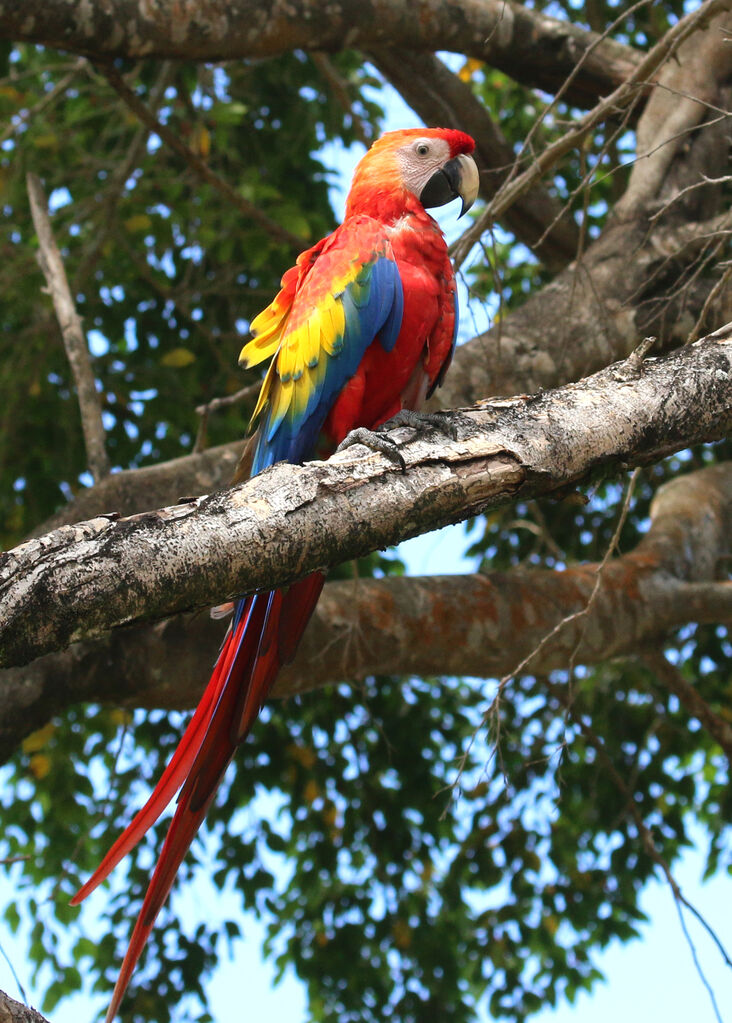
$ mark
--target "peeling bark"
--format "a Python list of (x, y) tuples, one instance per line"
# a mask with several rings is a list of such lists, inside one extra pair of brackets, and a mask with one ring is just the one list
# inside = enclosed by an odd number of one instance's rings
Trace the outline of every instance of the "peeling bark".
[(331, 51), (389, 45), (429, 51), (451, 49), (490, 63), (525, 84), (554, 92), (582, 60), (568, 98), (579, 105), (592, 105), (599, 96), (611, 92), (638, 64), (641, 56), (631, 48), (545, 14), (504, 0), (330, 0), (326, 3), (309, 0), (276, 0), (265, 5), (257, 0), (242, 0), (225, 4), (211, 0), (188, 0), (178, 4), (147, 3), (142, 0), (107, 0), (102, 4), (70, 4), (65, 0), (0, 0), (0, 38), (37, 43), (92, 56), (137, 58), (156, 57), (211, 61), (269, 57), (296, 49)]
[[(671, 630), (687, 623), (732, 623), (732, 582), (717, 580), (719, 562), (732, 546), (732, 465), (721, 465), (680, 477), (659, 490), (651, 508), (651, 528), (635, 550), (606, 564), (593, 598), (599, 565), (581, 565), (559, 572), (544, 570), (494, 572), (485, 575), (351, 580), (327, 583), (294, 661), (279, 676), (273, 695), (282, 698), (334, 683), (378, 675), (503, 677), (536, 650), (527, 670), (542, 674), (574, 663), (593, 664), (618, 656), (634, 655), (659, 642)], [(44, 656), (29, 666), (0, 672), (0, 748), (8, 757), (22, 739), (71, 704), (83, 701), (106, 702), (134, 707), (186, 708), (196, 704), (211, 669), (212, 653), (221, 639), (222, 624), (201, 613), (176, 616), (163, 622), (112, 630), (99, 640), (75, 644), (65, 651)], [(554, 632), (550, 642), (542, 642), (562, 622), (590, 607), (588, 613)]]
[(286, 584), (315, 569), (333, 565), (523, 496), (551, 493), (576, 484), (602, 467), (608, 472), (629, 464), (646, 464), (686, 445), (720, 439), (732, 428), (732, 325), (666, 358), (611, 367), (581, 382), (534, 398), (487, 403), (463, 415), (450, 413), (460, 439), (437, 444), (417, 437), (402, 449), (408, 467), (403, 474), (381, 455), (359, 457), (357, 447), (335, 456), (328, 462), (294, 466), (281, 463), (234, 489), (156, 512), (117, 521), (98, 518), (29, 541), (0, 558), (0, 664), (10, 666), (134, 620), (158, 618), (185, 609), (206, 606), (239, 594)]

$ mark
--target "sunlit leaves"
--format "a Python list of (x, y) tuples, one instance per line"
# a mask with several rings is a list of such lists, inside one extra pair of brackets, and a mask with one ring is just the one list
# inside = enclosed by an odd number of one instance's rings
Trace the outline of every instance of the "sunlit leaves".
[[(247, 911), (260, 914), (268, 927), (267, 950), (282, 970), (292, 966), (308, 989), (310, 1019), (340, 1022), (521, 1019), (563, 998), (573, 1000), (597, 979), (596, 953), (614, 940), (630, 941), (643, 927), (638, 894), (658, 869), (643, 828), (668, 864), (689, 844), (692, 824), (705, 831), (709, 871), (731, 870), (729, 769), (717, 746), (641, 662), (629, 661), (512, 682), (484, 721), (496, 684), (471, 680), (373, 678), (267, 708), (224, 785), (181, 873), (180, 884), (207, 883), (212, 897), (203, 914), (181, 926), (176, 899), (163, 912), (122, 1012), (125, 1020), (207, 1020), (204, 982), (221, 956), (247, 938)], [(85, 482), (78, 411), (50, 302), (42, 292), (24, 189), (25, 170), (41, 172), (54, 209), (53, 221), (92, 347), (113, 460), (121, 468), (169, 458), (191, 450), (198, 404), (241, 387), (234, 365), (248, 321), (269, 301), (294, 252), (231, 210), (224, 199), (132, 117), (93, 68), (82, 69), (53, 104), (26, 120), (21, 116), (68, 75), (76, 60), (25, 47), (0, 52), (0, 117), (13, 127), (0, 154), (2, 337), (4, 373), (0, 377), (0, 515), (5, 543), (17, 540)], [(162, 821), (86, 910), (69, 909), (68, 899), (142, 801), (178, 742), (183, 716), (74, 708), (29, 738), (6, 771), (0, 799), (0, 855), (16, 896), (2, 912), (7, 925), (27, 938), (28, 959), (48, 1011), (87, 976), (96, 992), (108, 995), (165, 830)], [(370, 71), (353, 53), (329, 57), (330, 69), (299, 52), (280, 60), (212, 67), (147, 64), (125, 69), (131, 85), (147, 104), (163, 85), (158, 117), (241, 194), (302, 239), (317, 239), (333, 225), (322, 144), (374, 133), (378, 116)], [(525, 500), (473, 523), (465, 542), (487, 571), (525, 565), (548, 568), (602, 559), (617, 522), (624, 481), (597, 479), (589, 492), (539, 504)], [(632, 144), (632, 135), (599, 133), (560, 167), (549, 185), (591, 233), (602, 227), (624, 172), (605, 174)], [(729, 637), (726, 629), (705, 627), (662, 638), (682, 673), (723, 720), (730, 719)], [(502, 291), (501, 317), (547, 280), (547, 271), (498, 229), (472, 282), (479, 296)], [(518, 152), (548, 101), (480, 63), (461, 68)], [(631, 550), (647, 527), (650, 501), (662, 481), (717, 457), (707, 450), (683, 453), (641, 474), (620, 539), (620, 551)], [(623, 30), (632, 44), (644, 46), (681, 8), (671, 3), (642, 6)], [(392, 555), (378, 553), (337, 570), (342, 578), (404, 571)], [(558, 137), (573, 112), (560, 105), (532, 135), (528, 154)], [(248, 411), (237, 406), (209, 422), (213, 442), (240, 436)], [(599, 31), (620, 11), (617, 5), (561, 3), (570, 17), (590, 17)]]

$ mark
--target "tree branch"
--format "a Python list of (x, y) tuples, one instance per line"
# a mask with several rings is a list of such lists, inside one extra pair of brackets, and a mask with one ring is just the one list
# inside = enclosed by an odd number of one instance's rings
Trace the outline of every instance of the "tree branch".
[(19, 664), (74, 641), (97, 636), (110, 627), (215, 603), (237, 594), (284, 585), (317, 568), (332, 565), (521, 497), (548, 494), (624, 464), (648, 464), (681, 447), (722, 438), (732, 427), (732, 324), (728, 326), (664, 359), (647, 361), (639, 378), (623, 374), (623, 366), (611, 367), (584, 381), (534, 398), (487, 403), (465, 415), (451, 414), (460, 439), (439, 444), (418, 438), (403, 448), (408, 469), (402, 474), (380, 454), (360, 458), (354, 448), (322, 463), (293, 466), (282, 463), (230, 491), (125, 520), (94, 519), (23, 544), (0, 559), (2, 665)]
[[(486, 394), (528, 393), (579, 378), (631, 353), (640, 335), (657, 334), (661, 348), (685, 341), (691, 318), (704, 306), (712, 286), (700, 281), (696, 290), (688, 286), (689, 267), (714, 236), (723, 236), (732, 227), (732, 211), (727, 209), (706, 222), (690, 220), (672, 222), (649, 232), (646, 217), (628, 222), (612, 222), (581, 258), (496, 325), (458, 349), (442, 389), (432, 398), (432, 406), (467, 406)], [(732, 316), (732, 289), (718, 294), (718, 304), (713, 310), (718, 323)]]
[[(643, 660), (658, 678), (660, 683), (676, 695), (690, 717), (696, 718), (723, 750), (731, 766), (732, 764), (732, 727), (718, 715), (714, 713), (709, 705), (699, 693), (698, 688), (685, 679), (678, 667), (670, 662), (661, 650), (643, 652)], [(722, 586), (732, 589), (728, 582)], [(722, 617), (720, 612), (720, 622)]]
[[(601, 99), (594, 108), (573, 124), (565, 135), (545, 148), (527, 169), (504, 184), (484, 212), (453, 248), (455, 261), (459, 266), (483, 232), (550, 170), (570, 151), (580, 147), (584, 139), (610, 116), (614, 117), (636, 100), (640, 90), (652, 81), (657, 71), (669, 61), (694, 34), (703, 29), (709, 29), (710, 19), (717, 17), (713, 32), (707, 31), (705, 38), (708, 46), (711, 39), (717, 42), (728, 22), (730, 0), (708, 0), (703, 6), (691, 12), (670, 28), (643, 58), (623, 83), (611, 94)], [(726, 76), (732, 58), (728, 46), (722, 45), (716, 68), (716, 75), (710, 75), (703, 80), (706, 89)], [(681, 124), (690, 115), (684, 110), (678, 119)], [(696, 124), (699, 119), (697, 102), (693, 106)], [(675, 126), (666, 136), (676, 134)]]
[(174, 503), (184, 496), (196, 496), (229, 486), (234, 475), (245, 443), (240, 440), (226, 445), (221, 445), (155, 465), (125, 470), (107, 476), (92, 488), (80, 491), (76, 497), (51, 518), (34, 530), (31, 536), (40, 536), (64, 525), (105, 514), (123, 517)]
[[(596, 592), (597, 564), (574, 566), (564, 571), (516, 570), (468, 576), (367, 579), (327, 583), (294, 661), (278, 677), (274, 695), (281, 697), (372, 675), (391, 675), (503, 677), (529, 656), (529, 671), (543, 675), (574, 662), (589, 664), (646, 651), (671, 630), (687, 623), (732, 622), (732, 584), (716, 581), (717, 559), (727, 553), (732, 542), (732, 465), (726, 464), (678, 478), (659, 490), (651, 509), (651, 528), (635, 550), (605, 565)], [(163, 622), (113, 630), (98, 640), (75, 644), (67, 650), (42, 657), (29, 666), (0, 671), (0, 747), (8, 757), (22, 739), (72, 703), (87, 701), (108, 702), (136, 707), (188, 708), (198, 702), (223, 626), (204, 613), (178, 615)], [(726, 750), (729, 732), (696, 693), (695, 713)], [(575, 615), (572, 625), (557, 631), (557, 625)]]
[[(163, 61), (160, 67), (154, 83), (149, 92), (149, 108), (151, 116), (151, 123), (141, 124), (135, 132), (125, 157), (114, 169), (99, 204), (100, 208), (96, 229), (90, 244), (77, 270), (74, 280), (74, 292), (80, 291), (86, 284), (89, 274), (95, 270), (98, 260), (113, 227), (117, 206), (124, 192), (126, 184), (135, 169), (146, 146), (150, 134), (153, 130), (150, 124), (157, 123), (157, 112), (164, 100), (165, 92), (173, 77), (175, 65), (169, 61)], [(92, 71), (88, 61), (83, 60), (83, 64), (87, 71)]]
[(421, 51), (454, 50), (490, 63), (525, 84), (552, 92), (561, 85), (587, 51), (594, 46), (566, 99), (587, 107), (617, 86), (638, 64), (642, 56), (632, 49), (580, 27), (505, 0), (391, 0), (387, 4), (374, 0), (329, 0), (328, 4), (302, 0), (276, 0), (264, 6), (257, 0), (240, 0), (235, 4), (187, 3), (183, 5), (149, 4), (139, 0), (109, 0), (104, 4), (69, 5), (65, 0), (26, 0), (19, 6), (16, 0), (0, 0), (0, 38), (39, 43), (93, 56), (140, 58), (157, 57), (209, 61), (269, 57), (299, 49), (335, 52), (347, 48), (368, 49), (386, 44)]
[(39, 241), (38, 261), (47, 283), (61, 331), (67, 356), (75, 382), (89, 469), (96, 482), (109, 473), (110, 465), (106, 450), (101, 404), (96, 388), (87, 341), (71, 295), (62, 259), (54, 238), (47, 210), (47, 201), (39, 177), (29, 172), (26, 177), (28, 193), (33, 221)]
[(22, 1004), (11, 998), (4, 992), (0, 991), (0, 1023), (48, 1023), (45, 1017), (33, 1008)]

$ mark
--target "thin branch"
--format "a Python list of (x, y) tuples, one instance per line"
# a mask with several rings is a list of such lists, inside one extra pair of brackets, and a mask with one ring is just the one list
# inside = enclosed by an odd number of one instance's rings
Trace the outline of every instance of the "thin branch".
[(368, 149), (374, 140), (370, 127), (359, 115), (356, 110), (349, 94), (348, 85), (328, 55), (314, 50), (311, 54), (311, 59), (330, 87), (335, 98), (351, 122), (351, 127), (355, 135), (364, 147)]
[(26, 179), (31, 211), (39, 243), (38, 259), (47, 283), (61, 331), (68, 359), (76, 385), (89, 470), (97, 482), (109, 472), (110, 465), (106, 450), (101, 404), (97, 390), (88, 347), (82, 326), (71, 295), (62, 259), (54, 238), (47, 210), (47, 200), (39, 179), (34, 173), (28, 173)]
[[(497, 752), (500, 747), (500, 705), (503, 693), (510, 682), (525, 671), (531, 663), (536, 661), (548, 645), (568, 627), (579, 620), (586, 620), (590, 613), (600, 591), (604, 570), (616, 549), (620, 534), (627, 517), (631, 499), (638, 473), (637, 468), (631, 476), (613, 536), (602, 560), (594, 569), (595, 577), (594, 586), (584, 606), (564, 617), (550, 630), (546, 633), (538, 644), (509, 672), (503, 675), (499, 681), (493, 698), (483, 714), (458, 762), (457, 773), (449, 788), (454, 795), (465, 769), (470, 753), (479, 734), (486, 726), (490, 719), (493, 723), (493, 737), (492, 745)], [(570, 657), (568, 669), (570, 678), (574, 670), (574, 662), (584, 636), (584, 629), (579, 635)]]
[(732, 766), (732, 727), (718, 715), (714, 713), (709, 705), (701, 696), (696, 687), (686, 680), (679, 669), (669, 661), (660, 650), (650, 650), (643, 653), (642, 658), (664, 686), (675, 694), (690, 716), (696, 718), (723, 751)]
[(682, 901), (672, 889), (672, 894), (677, 912), (681, 929), (690, 951), (695, 968), (700, 979), (707, 992), (716, 1018), (719, 1023), (724, 1023), (722, 1018), (714, 991), (704, 971), (693, 940), (687, 926), (683, 911), (684, 903), (698, 919), (698, 912), (694, 907), (690, 907), (686, 900)]
[(608, 24), (601, 36), (599, 36), (582, 56), (550, 101), (541, 112), (532, 125), (522, 143), (506, 185), (515, 177), (523, 156), (532, 150), (532, 141), (541, 126), (553, 111), (557, 109), (559, 103), (569, 91), (574, 80), (580, 74), (583, 64), (591, 58), (593, 51), (625, 21), (643, 7), (648, 5), (651, 0), (639, 0), (628, 9), (623, 10), (618, 17)]
[[(28, 1005), (28, 997), (24, 986), (20, 980), (13, 964), (2, 943), (0, 943), (0, 952), (10, 971), (17, 987), (26, 1006)], [(0, 1023), (2, 1023), (2, 993), (0, 991)]]
[[(680, 914), (682, 907), (686, 908), (698, 921), (717, 947), (726, 965), (732, 969), (732, 961), (723, 944), (716, 932), (696, 907), (686, 898), (672, 873), (669, 865), (657, 849), (651, 830), (647, 825), (636, 803), (633, 793), (628, 787), (605, 748), (604, 743), (584, 719), (573, 713), (570, 705), (568, 709), (586, 741), (592, 746), (618, 790), (626, 797), (626, 811), (636, 824), (643, 846), (651, 860), (660, 868), (671, 890)], [(723, 1023), (713, 991), (703, 972), (687, 929), (682, 927), (690, 947), (692, 957), (700, 977), (711, 998), (712, 1005), (719, 1023)]]
[(711, 290), (687, 339), (687, 343), (693, 343), (699, 338), (706, 318), (710, 311), (714, 302), (718, 296), (722, 294), (732, 278), (732, 262), (725, 269), (722, 275)]
[(585, 115), (561, 138), (557, 140), (540, 153), (529, 168), (502, 187), (475, 224), (452, 246), (451, 251), (456, 266), (462, 265), (473, 245), (489, 224), (500, 217), (502, 213), (562, 159), (569, 152), (580, 145), (586, 136), (610, 116), (615, 116), (635, 99), (639, 91), (649, 85), (655, 72), (674, 55), (684, 41), (717, 14), (729, 10), (729, 0), (709, 0), (702, 7), (685, 16), (653, 47), (628, 77), (626, 81)]
[(17, 132), (22, 125), (29, 121), (51, 105), (63, 94), (86, 63), (86, 58), (79, 58), (75, 63), (71, 71), (60, 80), (53, 89), (46, 94), (32, 106), (22, 111), (12, 119), (0, 134), (0, 145)]
[(248, 201), (224, 179), (209, 167), (207, 163), (196, 154), (170, 129), (159, 121), (146, 105), (140, 99), (111, 65), (97, 65), (105, 77), (131, 111), (190, 167), (197, 175), (222, 193), (228, 201), (246, 217), (256, 222), (274, 238), (285, 243), (298, 253), (307, 245), (306, 240), (294, 234), (263, 213), (255, 204)]
[(207, 403), (196, 407), (196, 414), (200, 417), (200, 421), (195, 442), (193, 448), (193, 453), (198, 453), (206, 448), (206, 435), (209, 415), (212, 413), (240, 402), (244, 402), (256, 396), (261, 388), (261, 381), (248, 385), (228, 396), (216, 397)]
[[(130, 177), (137, 165), (152, 128), (146, 124), (142, 124), (134, 134), (125, 158), (116, 165), (102, 201), (98, 227), (94, 234), (92, 242), (78, 269), (74, 282), (75, 290), (81, 290), (89, 273), (92, 271), (108, 237), (113, 223), (115, 209)], [(154, 115), (164, 97), (166, 89), (171, 79), (175, 65), (170, 61), (163, 61), (159, 74), (150, 92), (150, 108)], [(89, 69), (89, 62), (84, 59), (84, 65)]]

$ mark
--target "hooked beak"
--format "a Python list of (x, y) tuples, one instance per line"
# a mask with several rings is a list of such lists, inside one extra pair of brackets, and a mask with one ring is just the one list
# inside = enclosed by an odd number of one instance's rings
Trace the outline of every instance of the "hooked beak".
[(446, 163), (442, 168), (430, 177), (421, 192), (419, 198), (425, 208), (439, 207), (458, 197), (463, 201), (459, 216), (463, 216), (473, 205), (478, 194), (479, 184), (479, 172), (471, 155), (461, 154)]

